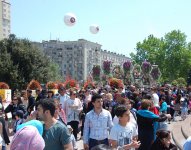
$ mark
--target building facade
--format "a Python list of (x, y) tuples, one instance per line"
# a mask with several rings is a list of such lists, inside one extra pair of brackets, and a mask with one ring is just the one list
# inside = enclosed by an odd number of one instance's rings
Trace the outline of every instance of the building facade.
[(0, 5), (0, 40), (5, 39), (3, 38), (8, 38), (11, 32), (11, 15), (10, 8), (11, 6), (9, 0), (1, 0)]
[(59, 65), (61, 69), (61, 75), (64, 77), (68, 76), (68, 75), (75, 79), (79, 81), (84, 80), (88, 79), (87, 78), (91, 73), (94, 65), (98, 65), (102, 66), (104, 60), (109, 60), (115, 63), (113, 64), (116, 65), (121, 65), (129, 58), (124, 55), (122, 55), (111, 52), (104, 50), (101, 49), (101, 45), (97, 43), (92, 42), (82, 39), (77, 40), (79, 41), (66, 41), (62, 42), (57, 40), (43, 41), (40, 43), (34, 42), (33, 44), (42, 50), (48, 57)]

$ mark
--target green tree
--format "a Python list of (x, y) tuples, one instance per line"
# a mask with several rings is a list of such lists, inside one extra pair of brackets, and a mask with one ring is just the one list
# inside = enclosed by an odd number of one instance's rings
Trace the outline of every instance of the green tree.
[(142, 62), (146, 59), (147, 60), (153, 64), (157, 64), (159, 67), (161, 71), (162, 75), (162, 81), (172, 81), (180, 77), (186, 78), (188, 73), (188, 71), (191, 66), (191, 43), (187, 44), (186, 39), (186, 35), (178, 30), (173, 30), (160, 39), (155, 37), (152, 35), (148, 36), (142, 43), (140, 42), (137, 43), (136, 52), (136, 54), (132, 53), (130, 55), (132, 59), (136, 62), (140, 64)]
[(18, 89), (26, 88), (26, 85), (33, 79), (37, 80), (41, 83), (45, 83), (50, 80), (52, 81), (54, 80), (58, 80), (60, 79), (58, 66), (49, 60), (40, 50), (33, 46), (29, 40), (23, 39), (17, 39), (15, 35), (10, 35), (8, 39), (5, 39), (1, 41), (0, 42), (1, 49), (0, 50), (0, 65), (2, 69), (1, 68), (0, 77), (0, 81), (3, 81), (9, 84), (11, 88), (20, 88)]

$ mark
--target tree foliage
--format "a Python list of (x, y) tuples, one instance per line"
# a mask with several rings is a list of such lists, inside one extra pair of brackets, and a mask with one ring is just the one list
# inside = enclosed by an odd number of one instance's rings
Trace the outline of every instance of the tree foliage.
[(147, 60), (153, 64), (154, 64), (158, 65), (161, 71), (162, 75), (162, 80), (165, 81), (172, 81), (180, 77), (182, 77), (186, 79), (187, 77), (188, 72), (191, 67), (191, 43), (187, 43), (186, 40), (186, 35), (180, 31), (178, 30), (173, 30), (165, 35), (165, 36), (161, 38), (157, 38), (152, 35), (148, 36), (149, 37), (142, 41), (144, 42), (138, 42), (136, 48), (136, 54), (132, 53), (130, 55), (133, 60), (137, 63), (139, 63), (139, 64), (145, 60)]
[(9, 84), (11, 88), (17, 88), (19, 89), (26, 88), (26, 85), (33, 79), (37, 80), (41, 83), (45, 83), (50, 80), (58, 80), (62, 77), (59, 76), (59, 68), (57, 64), (55, 64), (48, 59), (40, 50), (33, 46), (29, 40), (25, 39), (17, 39), (15, 35), (11, 34), (8, 39), (3, 39), (5, 40), (0, 41), (0, 65), (1, 69), (0, 76), (0, 81), (3, 81)]

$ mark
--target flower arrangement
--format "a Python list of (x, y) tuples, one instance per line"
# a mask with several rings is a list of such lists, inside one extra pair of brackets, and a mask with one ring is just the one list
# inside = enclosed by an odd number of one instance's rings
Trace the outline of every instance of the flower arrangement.
[(113, 73), (113, 77), (117, 78), (121, 78), (123, 76), (123, 72), (120, 66), (118, 65), (117, 65), (113, 68), (112, 75)]
[(0, 89), (9, 89), (9, 88), (8, 84), (4, 82), (0, 82)]
[(111, 61), (106, 60), (106, 61), (103, 62), (103, 68), (104, 74), (109, 75), (111, 71)]
[(84, 89), (91, 88), (92, 90), (95, 86), (95, 85), (91, 80), (87, 80), (84, 84)]
[(92, 70), (93, 72), (93, 76), (94, 80), (98, 81), (99, 79), (100, 81), (100, 74), (101, 70), (99, 65), (95, 65)]
[(46, 88), (49, 89), (57, 89), (57, 84), (51, 81), (50, 81), (46, 84)]
[(159, 79), (161, 74), (159, 68), (158, 67), (154, 67), (151, 72), (151, 75), (154, 80), (158, 80)]
[(130, 72), (132, 68), (132, 62), (129, 60), (123, 63), (123, 69), (125, 74), (128, 72)]
[(109, 85), (113, 88), (117, 88), (118, 90), (119, 87), (123, 87), (123, 81), (119, 79), (115, 78), (110, 78), (109, 81)]
[(77, 88), (77, 81), (73, 79), (69, 79), (65, 81), (64, 85), (66, 88), (67, 89), (73, 88)]
[(144, 73), (148, 74), (151, 70), (151, 66), (150, 62), (144, 61), (142, 64), (141, 68), (143, 73)]
[(41, 89), (41, 87), (40, 83), (36, 80), (31, 80), (27, 87), (27, 89), (33, 90), (40, 89)]
[(57, 83), (57, 89), (61, 89), (59, 88), (64, 87), (64, 83)]
[(141, 69), (140, 65), (136, 64), (135, 63), (133, 70), (133, 75), (134, 79), (140, 78), (140, 73)]

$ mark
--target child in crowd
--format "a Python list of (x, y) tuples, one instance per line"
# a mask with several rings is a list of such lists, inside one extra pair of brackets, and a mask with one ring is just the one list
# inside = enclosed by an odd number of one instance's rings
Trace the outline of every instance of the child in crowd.
[(71, 135), (71, 139), (74, 150), (77, 150), (76, 141), (76, 140), (73, 134), (73, 130), (71, 126), (69, 125), (67, 125), (67, 127)]
[(16, 133), (17, 126), (23, 123), (24, 121), (23, 115), (24, 115), (22, 110), (17, 110), (15, 114), (16, 121), (15, 121), (13, 129), (13, 132)]
[(133, 150), (131, 149), (139, 148), (140, 144), (140, 143), (137, 139), (138, 134), (135, 126), (129, 122), (130, 118), (130, 113), (129, 109), (125, 106), (118, 106), (116, 109), (116, 115), (119, 119), (119, 123), (113, 126), (110, 133), (109, 140), (110, 138), (110, 143), (112, 147), (113, 148), (117, 148), (128, 149)]

